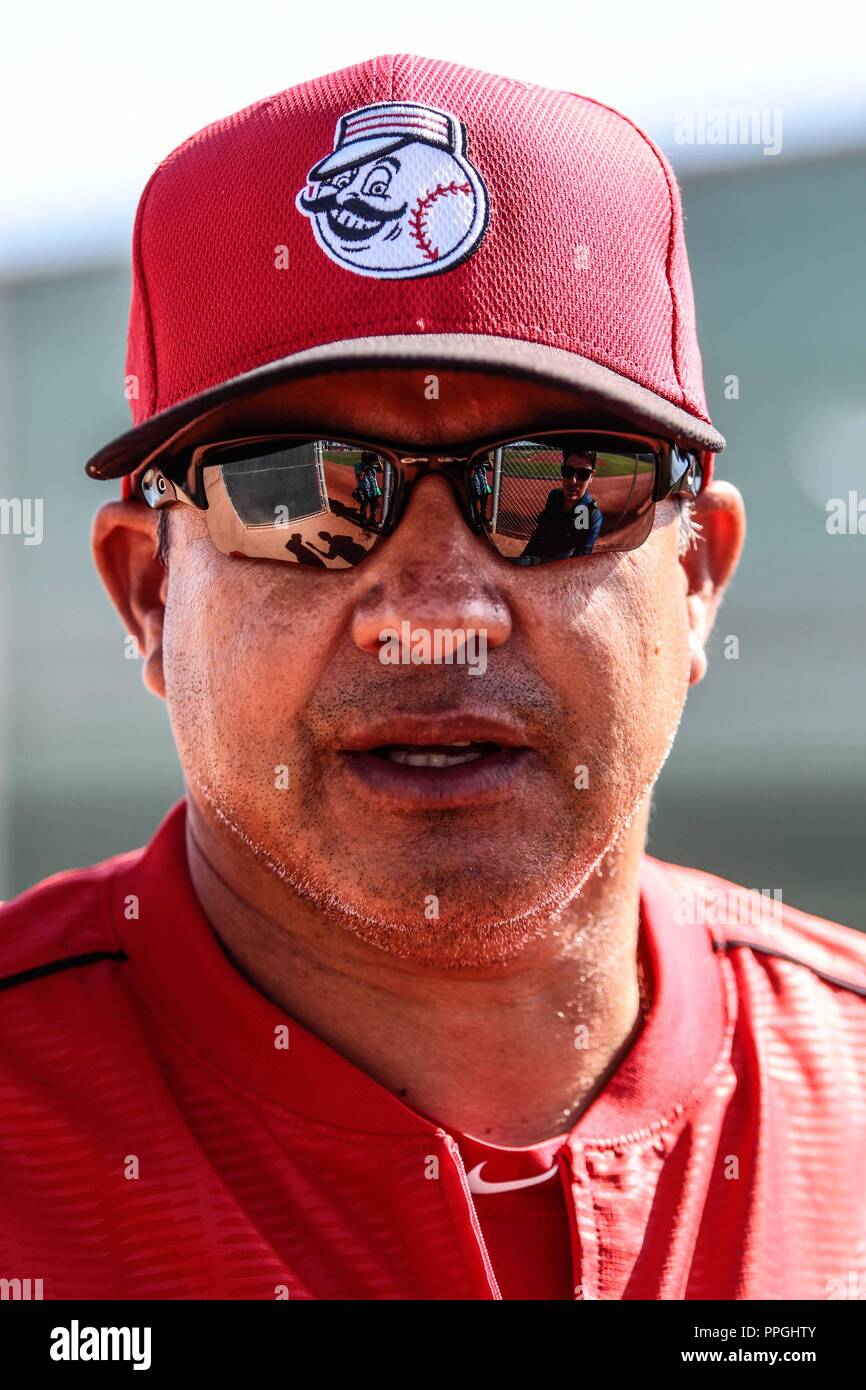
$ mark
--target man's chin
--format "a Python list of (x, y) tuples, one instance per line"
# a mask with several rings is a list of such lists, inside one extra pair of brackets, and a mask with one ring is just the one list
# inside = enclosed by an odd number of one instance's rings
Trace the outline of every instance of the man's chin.
[(251, 833), (248, 821), (204, 794), (220, 820), (264, 868), (335, 927), (392, 956), (432, 967), (467, 968), (508, 963), (521, 955), (532, 942), (556, 930), (560, 915), (579, 895), (588, 878), (617, 838), (612, 829), (602, 835), (590, 821), (536, 825), (534, 835), (501, 842), (472, 833), (455, 846), (452, 835), (442, 835), (432, 847), (428, 834), (400, 848), (373, 842), (366, 854), (334, 835), (325, 845), (313, 836), (302, 844), (287, 832), (276, 845), (272, 835)]
[(437, 873), (435, 890), (417, 879), (399, 884), (314, 882), (309, 876), (296, 885), (300, 892), (337, 925), (370, 946), (404, 960), (433, 967), (468, 968), (504, 964), (517, 958), (531, 943), (552, 930), (565, 908), (578, 894), (594, 866), (592, 862), (579, 871), (560, 872), (535, 884), (511, 881), (511, 874), (500, 878), (471, 876), (466, 871), (452, 883)]

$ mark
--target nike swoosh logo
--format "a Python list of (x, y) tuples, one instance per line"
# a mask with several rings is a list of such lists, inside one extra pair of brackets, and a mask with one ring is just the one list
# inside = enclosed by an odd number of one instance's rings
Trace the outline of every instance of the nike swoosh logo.
[(481, 1176), (484, 1163), (480, 1163), (467, 1174), (468, 1184), (471, 1192), (477, 1194), (505, 1192), (537, 1185), (548, 1180), (557, 1172), (556, 1164), (550, 1169), (537, 1175), (528, 1178), (499, 1182), (488, 1182)]

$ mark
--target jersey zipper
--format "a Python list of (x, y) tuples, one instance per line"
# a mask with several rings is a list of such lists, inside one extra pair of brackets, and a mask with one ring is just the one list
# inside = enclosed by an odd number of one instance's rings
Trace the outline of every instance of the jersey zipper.
[(456, 1166), (465, 1198), (468, 1205), (473, 1232), (479, 1245), (485, 1269), (494, 1299), (502, 1301), (502, 1295), (493, 1268), (481, 1228), (480, 1223), (469, 1186), (468, 1179), (458, 1145), (451, 1136), (442, 1131), (443, 1136)]

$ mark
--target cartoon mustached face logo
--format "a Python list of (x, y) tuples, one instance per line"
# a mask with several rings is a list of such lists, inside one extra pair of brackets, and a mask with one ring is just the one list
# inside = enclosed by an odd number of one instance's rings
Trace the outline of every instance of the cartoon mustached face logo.
[(314, 166), (296, 200), (298, 210), (310, 218), (317, 243), (332, 261), (359, 274), (386, 279), (411, 278), (443, 272), (465, 260), (477, 247), (486, 229), (488, 217), (487, 191), (479, 174), (465, 156), (465, 128), (455, 116), (420, 104), (388, 102), (370, 105), (339, 117), (333, 151)]

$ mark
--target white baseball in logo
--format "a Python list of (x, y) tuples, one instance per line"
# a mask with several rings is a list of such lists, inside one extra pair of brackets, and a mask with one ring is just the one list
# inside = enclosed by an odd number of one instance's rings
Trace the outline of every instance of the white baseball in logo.
[(414, 103), (378, 103), (344, 115), (338, 120), (334, 151), (311, 169), (306, 187), (297, 195), (296, 208), (310, 218), (316, 241), (332, 261), (359, 274), (385, 279), (412, 278), (442, 272), (460, 263), (475, 250), (488, 226), (488, 198), (481, 176), (465, 156), (465, 129), (454, 115)]

